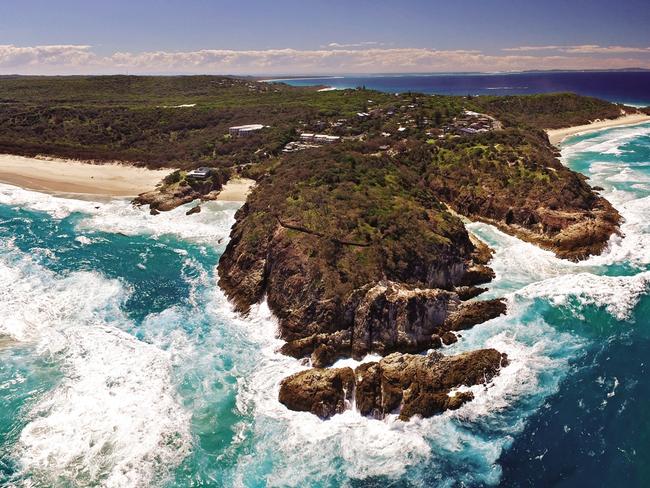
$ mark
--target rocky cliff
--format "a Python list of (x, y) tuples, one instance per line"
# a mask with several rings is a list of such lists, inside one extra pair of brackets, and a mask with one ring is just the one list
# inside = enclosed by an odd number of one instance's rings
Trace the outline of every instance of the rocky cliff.
[[(264, 296), (279, 320), (281, 337), (288, 342), (282, 351), (296, 357), (311, 356), (317, 365), (326, 365), (341, 357), (361, 358), (369, 353), (387, 354), (394, 351), (417, 352), (441, 345), (443, 337), (450, 342), (449, 317), (462, 314), (461, 299), (476, 294), (474, 286), (492, 280), (493, 272), (485, 265), (490, 253), (473, 243), (460, 220), (451, 214), (425, 189), (418, 186), (415, 174), (400, 170), (388, 159), (358, 155), (359, 161), (354, 167), (348, 161), (331, 158), (309, 162), (298, 167), (288, 164), (263, 181), (238, 213), (229, 244), (219, 266), (220, 284), (242, 313)], [(504, 312), (503, 304), (495, 308), (491, 302), (485, 308), (484, 320)], [(293, 185), (280, 183), (292, 179)]]
[(470, 141), (450, 141), (441, 148), (430, 148), (427, 157), (434, 162), (429, 165), (427, 179), (430, 188), (439, 199), (463, 216), (495, 225), (503, 231), (552, 251), (559, 257), (572, 260), (581, 260), (601, 253), (606, 247), (611, 235), (618, 232), (620, 216), (608, 201), (598, 195), (588, 184), (585, 177), (564, 166), (558, 159), (559, 154), (541, 131), (510, 129), (476, 137)]

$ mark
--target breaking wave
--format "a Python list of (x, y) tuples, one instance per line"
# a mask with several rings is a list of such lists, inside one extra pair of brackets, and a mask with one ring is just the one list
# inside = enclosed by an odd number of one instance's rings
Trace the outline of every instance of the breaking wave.
[(38, 354), (54, 362), (63, 371), (63, 380), (28, 409), (25, 425), (11, 454), (19, 467), (18, 475), (36, 485), (71, 484), (78, 486), (144, 486), (182, 460), (189, 449), (188, 416), (178, 403), (170, 379), (170, 359), (168, 354), (135, 338), (123, 330), (129, 323), (120, 308), (130, 292), (119, 281), (106, 279), (94, 272), (77, 272), (59, 276), (36, 264), (26, 255), (5, 247), (0, 264), (0, 314), (3, 318), (0, 333), (34, 348)]

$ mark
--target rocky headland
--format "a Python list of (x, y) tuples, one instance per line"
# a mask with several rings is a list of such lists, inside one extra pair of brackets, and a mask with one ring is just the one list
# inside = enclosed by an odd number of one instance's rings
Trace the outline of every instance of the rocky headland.
[[(245, 205), (237, 213), (229, 244), (219, 265), (220, 284), (242, 314), (265, 297), (278, 320), (280, 337), (286, 341), (280, 352), (298, 358), (308, 358), (311, 368), (283, 380), (279, 399), (286, 407), (328, 417), (354, 405), (361, 413), (380, 417), (394, 411), (405, 420), (416, 414), (426, 417), (471, 401), (471, 393), (450, 394), (454, 388), (488, 382), (508, 361), (499, 351), (477, 351), (459, 356), (417, 355), (459, 341), (459, 332), (506, 313), (505, 301), (476, 299), (495, 275), (489, 266), (492, 251), (468, 233), (460, 216), (492, 223), (506, 232), (555, 251), (560, 258), (582, 259), (602, 251), (611, 235), (618, 230), (619, 216), (610, 204), (589, 187), (584, 178), (561, 165), (556, 151), (541, 132), (507, 129), (484, 137), (485, 148), (475, 151), (476, 141), (455, 141), (433, 145), (408, 141), (393, 155), (335, 150), (314, 151), (309, 160), (290, 156), (261, 179)], [(352, 368), (329, 368), (338, 358), (361, 359), (370, 353), (385, 356), (381, 361)]]
[(429, 186), (436, 196), (456, 212), (472, 220), (489, 223), (510, 234), (554, 252), (558, 257), (576, 261), (599, 254), (605, 249), (611, 235), (618, 232), (621, 217), (611, 204), (590, 187), (585, 176), (570, 170), (559, 161), (559, 153), (542, 131), (532, 130), (508, 129), (486, 137), (488, 144), (478, 149), (473, 145), (455, 143), (449, 146), (450, 151), (444, 147), (431, 150), (432, 156), (441, 162), (433, 166), (427, 177)]

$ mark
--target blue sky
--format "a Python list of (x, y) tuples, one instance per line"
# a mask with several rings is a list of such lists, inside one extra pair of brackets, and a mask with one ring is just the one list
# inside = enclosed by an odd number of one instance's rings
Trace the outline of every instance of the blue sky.
[(600, 0), (527, 1), (493, 0), (417, 1), (338, 1), (250, 0), (241, 2), (214, 0), (159, 1), (145, 0), (80, 1), (5, 0), (0, 3), (0, 73), (153, 72), (253, 73), (258, 74), (443, 71), (477, 71), (564, 68), (610, 68), (630, 66), (650, 67), (650, 7), (647, 0), (623, 0), (613, 3)]

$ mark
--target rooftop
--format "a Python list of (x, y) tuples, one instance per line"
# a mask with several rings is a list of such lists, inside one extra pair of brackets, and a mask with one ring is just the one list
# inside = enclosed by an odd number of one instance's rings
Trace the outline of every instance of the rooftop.
[(265, 127), (263, 124), (247, 124), (249, 125), (235, 126), (229, 128), (232, 130), (259, 130)]

